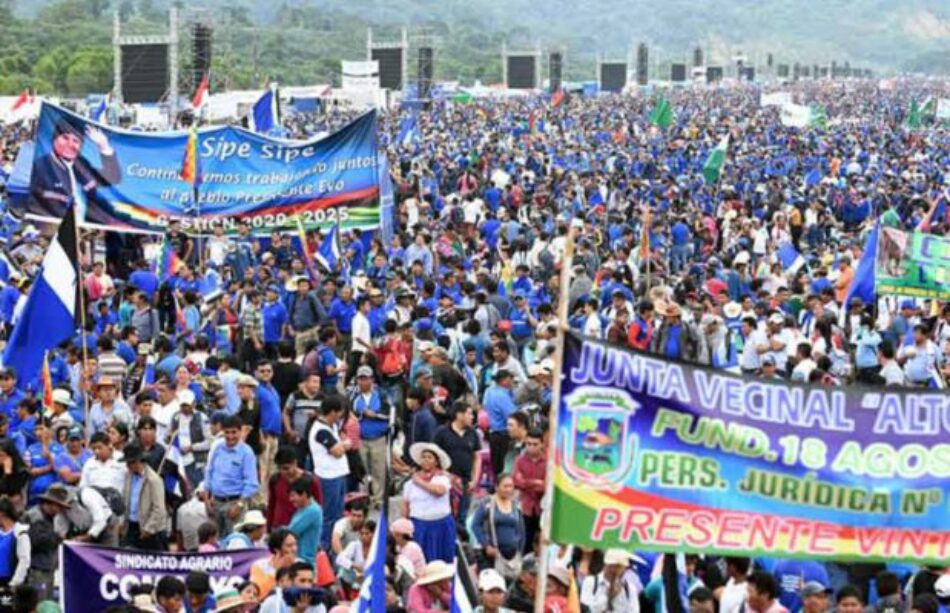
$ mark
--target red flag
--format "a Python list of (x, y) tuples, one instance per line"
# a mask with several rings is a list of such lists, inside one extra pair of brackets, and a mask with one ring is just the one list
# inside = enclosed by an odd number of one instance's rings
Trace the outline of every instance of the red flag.
[(208, 75), (206, 72), (202, 78), (192, 100), (192, 106), (197, 112), (207, 101), (209, 90), (209, 82)]
[(563, 89), (560, 89), (554, 93), (551, 98), (551, 103), (553, 107), (557, 107), (564, 101), (565, 97), (565, 93)]
[(29, 89), (25, 89), (20, 95), (14, 103), (11, 109), (11, 112), (14, 112), (31, 102), (31, 98)]

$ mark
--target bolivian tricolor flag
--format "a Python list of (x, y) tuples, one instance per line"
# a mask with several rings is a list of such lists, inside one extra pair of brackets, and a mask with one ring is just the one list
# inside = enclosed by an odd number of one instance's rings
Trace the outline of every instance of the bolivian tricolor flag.
[(200, 183), (198, 163), (198, 134), (196, 125), (193, 123), (189, 131), (180, 177), (190, 185), (194, 186)]

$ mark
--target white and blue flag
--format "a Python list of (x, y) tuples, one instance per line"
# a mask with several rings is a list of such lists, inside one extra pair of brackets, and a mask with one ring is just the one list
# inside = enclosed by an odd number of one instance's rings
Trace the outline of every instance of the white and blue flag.
[(320, 245), (318, 252), (314, 255), (314, 259), (320, 263), (327, 271), (334, 271), (342, 256), (339, 235), (339, 223), (337, 222), (331, 228), (328, 233), (323, 239)]
[(422, 142), (421, 132), (418, 125), (417, 113), (412, 113), (401, 120), (398, 136), (397, 134), (396, 144), (400, 146), (406, 147), (417, 144)]
[(79, 270), (77, 258), (76, 213), (74, 208), (70, 208), (62, 220), (56, 236), (51, 242), (45, 256), (41, 270), (34, 283), (22, 312), (12, 332), (2, 357), (3, 364), (16, 367), (20, 382), (30, 382), (40, 373), (45, 354), (61, 343), (73, 337), (77, 331), (76, 318), (78, 312)]
[(362, 613), (379, 610), (379, 603), (386, 603), (386, 562), (388, 529), (387, 512), (387, 505), (383, 504), (380, 516), (378, 520), (365, 564), (364, 578), (361, 584), (358, 597), (351, 607), (351, 613)]
[(280, 128), (280, 115), (279, 94), (276, 87), (270, 87), (254, 104), (249, 115), (249, 125), (252, 130), (258, 133), (264, 134), (268, 134)]
[(790, 241), (779, 246), (777, 253), (777, 257), (785, 272), (792, 275), (796, 274), (806, 264), (806, 260)]

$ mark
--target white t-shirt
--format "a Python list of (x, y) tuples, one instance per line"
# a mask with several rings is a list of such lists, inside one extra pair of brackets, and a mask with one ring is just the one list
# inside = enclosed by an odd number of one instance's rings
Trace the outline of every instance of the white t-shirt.
[(157, 441), (162, 444), (166, 444), (173, 418), (180, 411), (178, 400), (174, 399), (169, 403), (165, 405), (158, 405), (153, 408), (152, 416), (155, 420), (157, 425), (156, 432)]
[(404, 484), (403, 495), (409, 505), (411, 518), (427, 521), (442, 519), (451, 514), (451, 481), (449, 476), (443, 473), (433, 477), (430, 483), (444, 485), (445, 493), (440, 496), (435, 496), (418, 486), (411, 479)]
[(337, 425), (328, 425), (318, 418), (313, 424), (308, 437), (310, 449), (314, 464), (314, 472), (320, 479), (333, 479), (349, 475), (348, 461), (345, 454), (335, 458), (329, 451), (340, 439), (339, 429)]
[(220, 266), (224, 264), (227, 252), (228, 245), (230, 241), (227, 237), (222, 236), (222, 237), (213, 236), (208, 239), (208, 256), (210, 261)]
[(757, 350), (758, 345), (768, 344), (768, 338), (762, 330), (755, 329), (746, 340), (740, 360), (740, 367), (744, 370), (758, 370), (761, 366), (761, 357)]
[[(372, 346), (370, 322), (364, 314), (358, 311), (353, 317), (351, 326), (352, 346), (352, 351), (360, 353), (366, 353), (371, 350), (367, 348)], [(361, 340), (367, 344), (365, 345), (357, 340)]]
[(720, 613), (738, 613), (746, 600), (747, 590), (746, 582), (738, 583), (731, 577), (723, 589), (720, 598)]
[(121, 493), (124, 489), (126, 466), (114, 456), (103, 462), (94, 457), (89, 459), (82, 468), (80, 480), (80, 488), (89, 486), (115, 489)]

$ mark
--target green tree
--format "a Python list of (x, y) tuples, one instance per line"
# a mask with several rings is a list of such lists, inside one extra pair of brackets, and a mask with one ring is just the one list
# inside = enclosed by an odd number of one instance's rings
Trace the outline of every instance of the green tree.
[(111, 0), (85, 0), (86, 7), (89, 15), (95, 20), (100, 19), (109, 9), (111, 4)]
[(64, 47), (56, 47), (41, 57), (35, 67), (33, 74), (45, 80), (50, 83), (55, 91), (61, 93), (68, 93), (67, 79), (72, 58), (72, 53)]
[(76, 55), (68, 69), (66, 80), (69, 93), (76, 95), (95, 93), (104, 93), (111, 89), (113, 78), (113, 60), (111, 48), (106, 47), (83, 50)]

